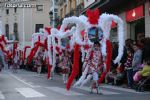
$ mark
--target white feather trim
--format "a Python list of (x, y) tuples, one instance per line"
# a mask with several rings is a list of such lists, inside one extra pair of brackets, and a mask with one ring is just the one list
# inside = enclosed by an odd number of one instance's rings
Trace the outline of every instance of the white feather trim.
[(84, 81), (88, 72), (89, 67), (88, 65), (82, 73), (82, 76), (80, 78), (74, 85), (74, 87), (78, 86), (79, 85), (83, 82), (83, 79)]
[(50, 34), (48, 37), (48, 42), (47, 40), (48, 44), (48, 52), (49, 62), (51, 66), (52, 64), (52, 53), (51, 49), (52, 43), (52, 39), (50, 38), (52, 38)]
[(114, 63), (116, 63), (120, 62), (121, 59), (123, 54), (124, 46), (124, 40), (125, 42), (124, 37), (124, 29), (123, 22), (118, 16), (110, 14), (111, 15), (107, 14), (102, 14), (100, 17), (99, 22), (99, 26), (102, 28), (103, 32), (104, 38), (102, 42), (102, 54), (105, 55), (106, 55), (106, 40), (109, 39), (111, 27), (112, 21), (116, 22), (118, 25), (118, 38), (119, 44), (118, 55), (114, 61)]
[(92, 76), (90, 73), (85, 80), (84, 79), (80, 86), (80, 87), (84, 87), (82, 86), (84, 85), (91, 80)]

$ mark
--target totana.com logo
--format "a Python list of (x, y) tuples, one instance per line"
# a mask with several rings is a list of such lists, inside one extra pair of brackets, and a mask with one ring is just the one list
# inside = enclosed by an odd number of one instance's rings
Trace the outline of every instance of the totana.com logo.
[(8, 8), (33, 8), (37, 6), (35, 4), (31, 4), (19, 3), (5, 3), (5, 7)]
[(5, 0), (5, 7), (10, 8), (32, 8), (36, 7), (36, 4), (32, 4), (26, 1), (30, 1), (28, 0)]

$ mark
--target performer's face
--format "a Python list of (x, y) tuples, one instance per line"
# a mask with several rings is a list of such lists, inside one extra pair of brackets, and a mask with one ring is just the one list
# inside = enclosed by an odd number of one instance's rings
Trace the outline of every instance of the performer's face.
[(100, 46), (97, 44), (94, 45), (94, 50), (96, 50), (96, 51), (100, 50)]
[(65, 56), (68, 56), (68, 51), (66, 50), (65, 52)]

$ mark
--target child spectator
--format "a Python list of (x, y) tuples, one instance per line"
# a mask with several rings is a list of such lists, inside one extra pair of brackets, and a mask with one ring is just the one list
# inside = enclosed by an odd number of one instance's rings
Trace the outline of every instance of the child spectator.
[(127, 73), (128, 87), (131, 88), (133, 84), (133, 70), (132, 66), (133, 54), (133, 50), (128, 48), (127, 51), (127, 55), (128, 53), (127, 59), (124, 65), (127, 72)]
[(146, 77), (150, 76), (150, 59), (146, 60), (146, 63), (141, 71), (136, 72), (136, 73), (133, 78), (134, 78), (134, 81), (137, 82), (141, 80), (142, 78), (146, 78)]

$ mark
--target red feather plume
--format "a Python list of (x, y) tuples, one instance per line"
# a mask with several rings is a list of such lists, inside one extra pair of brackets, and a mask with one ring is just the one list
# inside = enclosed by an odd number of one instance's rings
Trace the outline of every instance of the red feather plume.
[(49, 61), (50, 58), (48, 56), (47, 60), (48, 64), (48, 69), (47, 78), (48, 80), (51, 76), (50, 77), (51, 73), (51, 69), (52, 67)]
[(32, 48), (29, 46), (25, 46), (24, 50), (23, 59), (24, 61), (26, 57), (26, 51), (28, 48)]
[(80, 46), (77, 44), (75, 44), (74, 57), (74, 62), (71, 75), (70, 76), (67, 83), (66, 88), (68, 90), (69, 90), (74, 79), (75, 79), (79, 72), (79, 64), (80, 50)]
[(100, 77), (98, 82), (100, 83), (98, 84), (101, 84), (105, 78), (105, 77), (108, 71), (109, 72), (110, 71), (110, 67), (112, 55), (112, 46), (110, 41), (108, 40), (106, 41), (107, 49), (107, 56), (105, 64), (106, 62), (106, 71), (104, 71)]
[(87, 17), (88, 15), (88, 20), (90, 23), (91, 24), (98, 24), (99, 15), (100, 15), (99, 9), (96, 9), (92, 11), (93, 10), (88, 9), (86, 13)]

